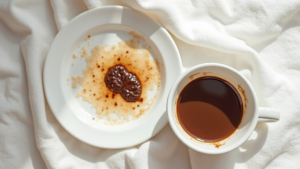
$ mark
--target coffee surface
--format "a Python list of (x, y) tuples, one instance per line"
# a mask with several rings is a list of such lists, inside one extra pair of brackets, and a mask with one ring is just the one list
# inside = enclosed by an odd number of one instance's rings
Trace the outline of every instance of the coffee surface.
[(241, 122), (243, 114), (242, 101), (239, 94), (233, 86), (228, 82), (222, 79), (215, 77), (202, 77), (192, 81), (184, 87), (180, 94), (178, 98), (177, 105), (177, 115), (179, 122), (183, 128), (188, 134), (197, 139), (207, 142), (214, 142), (222, 140), (228, 137), (235, 132)]

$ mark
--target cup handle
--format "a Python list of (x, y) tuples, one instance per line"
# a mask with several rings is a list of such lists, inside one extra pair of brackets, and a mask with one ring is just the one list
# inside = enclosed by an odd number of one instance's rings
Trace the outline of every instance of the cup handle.
[(263, 107), (259, 107), (259, 111), (258, 111), (259, 113), (258, 122), (274, 122), (279, 121), (280, 117), (280, 113), (278, 109), (270, 108)]

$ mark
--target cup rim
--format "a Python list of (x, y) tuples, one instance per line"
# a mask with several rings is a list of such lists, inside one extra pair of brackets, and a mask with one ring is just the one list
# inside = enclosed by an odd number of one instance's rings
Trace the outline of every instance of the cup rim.
[[(177, 79), (172, 86), (168, 96), (167, 105), (167, 109), (169, 121), (171, 127), (176, 136), (187, 146), (201, 153), (210, 154), (220, 154), (225, 153), (231, 151), (235, 149), (244, 143), (250, 136), (254, 130), (258, 120), (258, 103), (256, 94), (252, 86), (249, 81), (236, 70), (233, 68), (229, 66), (223, 64), (217, 63), (205, 63), (197, 65), (185, 70)], [(194, 144), (192, 144), (192, 141), (188, 141), (180, 132), (178, 128), (176, 126), (176, 120), (173, 116), (175, 112), (172, 108), (174, 105), (173, 101), (173, 97), (175, 97), (175, 91), (176, 91), (179, 84), (190, 72), (203, 68), (204, 67), (219, 67), (227, 69), (233, 72), (241, 78), (242, 78), (249, 88), (251, 93), (253, 97), (254, 105), (254, 117), (252, 121), (251, 119), (250, 129), (245, 133), (243, 135), (233, 146), (226, 148), (222, 149), (218, 149), (218, 151), (212, 151), (198, 147)]]

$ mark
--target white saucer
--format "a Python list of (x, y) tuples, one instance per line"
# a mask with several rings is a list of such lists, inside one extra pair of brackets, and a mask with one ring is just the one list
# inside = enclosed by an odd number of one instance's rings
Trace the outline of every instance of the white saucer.
[[(84, 142), (97, 147), (108, 148), (121, 148), (133, 146), (146, 141), (157, 133), (164, 127), (168, 120), (166, 110), (166, 106), (167, 98), (170, 88), (182, 71), (179, 53), (175, 44), (168, 32), (160, 25), (155, 21), (143, 14), (132, 9), (120, 6), (108, 6), (95, 9), (82, 13), (69, 22), (56, 36), (49, 51), (44, 68), (44, 88), (48, 102), (53, 113), (61, 125), (71, 134), (75, 137)], [(79, 52), (78, 45), (88, 44), (85, 40), (89, 34), (93, 40), (86, 46), (89, 51), (94, 45), (115, 44), (121, 40), (130, 38), (129, 31), (135, 31), (143, 36), (147, 45), (151, 47), (151, 57), (158, 59), (161, 78), (161, 84), (159, 93), (151, 109), (138, 119), (121, 125), (112, 126), (104, 125), (93, 119), (94, 115), (96, 117), (95, 110), (91, 109), (91, 105), (80, 98), (76, 98), (76, 94), (80, 88), (72, 89), (71, 76), (82, 75), (82, 69), (86, 67), (84, 59), (73, 59), (71, 54)]]

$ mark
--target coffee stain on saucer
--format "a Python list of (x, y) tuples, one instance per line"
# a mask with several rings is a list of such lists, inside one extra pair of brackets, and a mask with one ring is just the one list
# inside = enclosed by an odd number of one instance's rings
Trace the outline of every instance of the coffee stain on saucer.
[[(92, 109), (96, 109), (98, 119), (105, 124), (110, 125), (122, 124), (139, 118), (149, 110), (153, 104), (159, 92), (161, 80), (158, 61), (152, 58), (150, 54), (150, 49), (142, 45), (143, 38), (136, 33), (130, 32), (133, 38), (125, 41), (119, 41), (117, 45), (107, 44), (101, 46), (97, 45), (93, 47), (89, 53), (85, 46), (81, 46), (80, 56), (85, 59), (87, 64), (85, 69), (83, 71), (83, 76), (72, 77), (72, 86), (75, 88), (80, 85), (81, 89), (76, 96), (77, 98), (82, 97), (83, 101), (90, 103)], [(113, 91), (112, 89), (108, 88), (105, 82), (105, 77), (109, 69), (117, 65), (121, 65), (134, 75), (137, 76), (141, 83), (142, 89), (140, 97), (137, 101), (129, 102), (125, 100), (120, 94)], [(152, 92), (151, 96), (148, 94)]]

